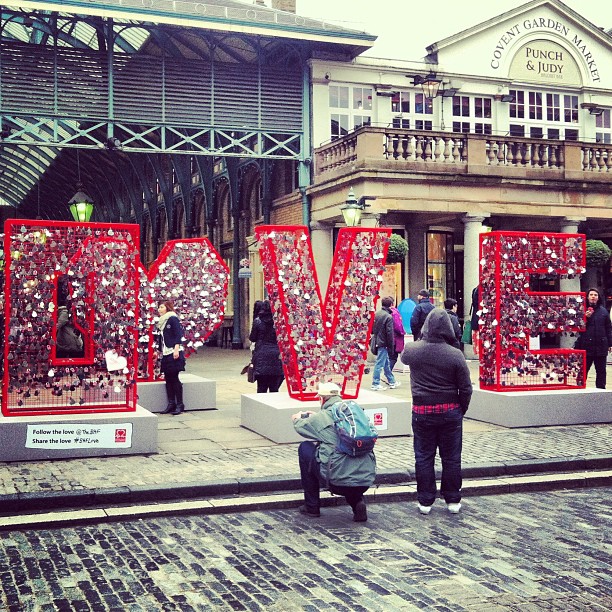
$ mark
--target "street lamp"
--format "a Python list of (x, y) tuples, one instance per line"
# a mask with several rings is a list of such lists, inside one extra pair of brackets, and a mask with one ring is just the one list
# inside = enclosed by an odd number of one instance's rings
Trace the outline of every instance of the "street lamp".
[(363, 195), (358, 200), (355, 195), (352, 187), (351, 187), (344, 205), (340, 208), (345, 222), (348, 227), (355, 227), (360, 225), (362, 215), (366, 207), (370, 206), (365, 200), (375, 200), (376, 196)]
[(89, 222), (90, 219), (93, 212), (94, 203), (92, 198), (84, 190), (82, 183), (77, 183), (77, 191), (68, 203), (73, 219), (77, 222)]
[(414, 81), (414, 85), (420, 85), (425, 96), (432, 99), (437, 97), (443, 79), (438, 78), (434, 72), (430, 72), (426, 77), (418, 75), (413, 76)]
[(79, 148), (76, 149), (77, 173), (77, 184), (76, 182), (77, 191), (68, 203), (74, 221), (79, 222), (89, 222), (93, 211), (93, 199), (84, 191), (84, 187), (81, 182), (80, 167)]
[(344, 206), (340, 207), (345, 222), (348, 227), (354, 227), (359, 225), (363, 211), (365, 207), (363, 204), (360, 204), (355, 195), (352, 187), (351, 186)]

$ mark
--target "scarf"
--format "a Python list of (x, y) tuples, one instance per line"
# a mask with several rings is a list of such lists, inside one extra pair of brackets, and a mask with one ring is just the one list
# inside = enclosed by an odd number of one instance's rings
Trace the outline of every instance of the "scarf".
[(164, 340), (163, 333), (165, 327), (169, 319), (173, 316), (177, 316), (175, 312), (169, 311), (160, 317), (156, 325), (161, 334), (162, 342), (162, 355), (164, 356), (172, 354), (174, 350), (174, 347), (167, 347)]

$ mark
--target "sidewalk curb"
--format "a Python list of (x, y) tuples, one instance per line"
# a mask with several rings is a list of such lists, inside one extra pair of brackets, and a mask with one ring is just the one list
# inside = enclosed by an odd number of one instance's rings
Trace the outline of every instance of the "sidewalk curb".
[[(159, 500), (155, 503), (78, 509), (68, 509), (0, 517), (0, 532), (5, 531), (38, 528), (56, 528), (89, 524), (107, 523), (169, 516), (174, 518), (178, 516), (223, 514), (280, 509), (294, 509), (303, 503), (302, 491), (285, 492), (276, 491), (258, 496), (233, 496), (204, 499), (185, 500), (178, 502)], [(465, 481), (462, 491), (464, 499), (487, 495), (502, 495), (511, 493), (586, 488), (612, 485), (612, 469), (598, 472), (552, 473), (527, 475)], [(365, 496), (368, 504), (392, 502), (416, 502), (417, 494), (415, 484), (380, 485), (370, 490)], [(324, 491), (321, 495), (321, 508), (346, 507), (344, 499)], [(443, 502), (437, 502), (441, 513), (445, 514)], [(350, 509), (346, 516), (350, 521)], [(321, 520), (326, 520), (323, 512)]]
[[(110, 505), (147, 504), (163, 501), (189, 500), (259, 494), (301, 491), (300, 477), (276, 475), (271, 476), (179, 483), (170, 483), (162, 485), (142, 485), (89, 489), (13, 493), (0, 495), (0, 516), (33, 511), (60, 509), (84, 509)], [(548, 480), (559, 486), (558, 474), (571, 472), (586, 473), (585, 483), (589, 482), (588, 471), (612, 469), (612, 455), (598, 456), (511, 461), (485, 464), (473, 464), (463, 467), (462, 474), (464, 479), (496, 479), (506, 477), (531, 477), (535, 475), (544, 476), (542, 483), (531, 484), (531, 489), (520, 488), (517, 481), (513, 484), (499, 482), (502, 492), (537, 490)], [(378, 470), (375, 486), (409, 485), (414, 482), (414, 471)], [(466, 484), (464, 491), (467, 496), (471, 490), (478, 490), (478, 484), (474, 483), (470, 485)], [(576, 479), (567, 480), (567, 486), (602, 486), (589, 484), (575, 485)]]

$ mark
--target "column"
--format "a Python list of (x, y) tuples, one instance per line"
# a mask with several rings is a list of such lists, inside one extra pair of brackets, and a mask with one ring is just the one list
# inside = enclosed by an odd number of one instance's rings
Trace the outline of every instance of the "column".
[[(479, 258), (479, 236), (483, 229), (483, 222), (490, 217), (490, 213), (482, 213), (479, 215), (472, 215), (468, 214), (461, 218), (464, 225), (464, 318), (465, 322), (471, 318), (470, 312), (472, 291), (479, 284), (479, 271), (480, 267)], [(464, 351), (466, 358), (475, 358), (471, 345), (465, 345)]]
[(333, 226), (322, 222), (312, 221), (310, 224), (310, 239), (319, 282), (322, 300), (325, 298), (333, 257)]
[[(586, 217), (565, 217), (561, 219), (560, 233), (564, 233), (573, 234), (578, 233), (579, 222), (586, 221)], [(580, 278), (578, 277), (572, 279), (560, 279), (560, 292), (580, 292), (581, 288), (580, 283)], [(573, 348), (576, 338), (569, 336), (561, 335), (560, 340), (560, 348)]]

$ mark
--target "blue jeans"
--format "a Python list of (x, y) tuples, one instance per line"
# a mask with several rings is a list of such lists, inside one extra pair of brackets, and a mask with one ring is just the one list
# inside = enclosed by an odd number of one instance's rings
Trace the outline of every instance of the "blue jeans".
[(436, 495), (435, 460), (436, 452), (438, 448), (442, 464), (441, 493), (447, 503), (458, 503), (461, 499), (462, 478), (461, 473), (462, 433), (463, 416), (461, 410), (453, 410), (445, 413), (435, 414), (412, 414), (412, 424), (414, 440), (415, 466), (417, 485), (417, 498), (419, 503), (424, 506), (429, 506), (434, 503)]
[(377, 351), (376, 359), (373, 372), (373, 385), (379, 385), (381, 377), (381, 370), (384, 370), (385, 376), (389, 384), (395, 384), (395, 379), (391, 369), (387, 347), (379, 347)]
[[(302, 486), (304, 491), (305, 506), (311, 511), (320, 510), (320, 486), (325, 483), (320, 483), (320, 467), (316, 457), (317, 444), (311, 441), (303, 441), (298, 448), (298, 454)], [(329, 490), (332, 494), (344, 496), (347, 502), (354, 511), (356, 504), (363, 500), (363, 495), (369, 487), (365, 486), (337, 486), (330, 483)]]

